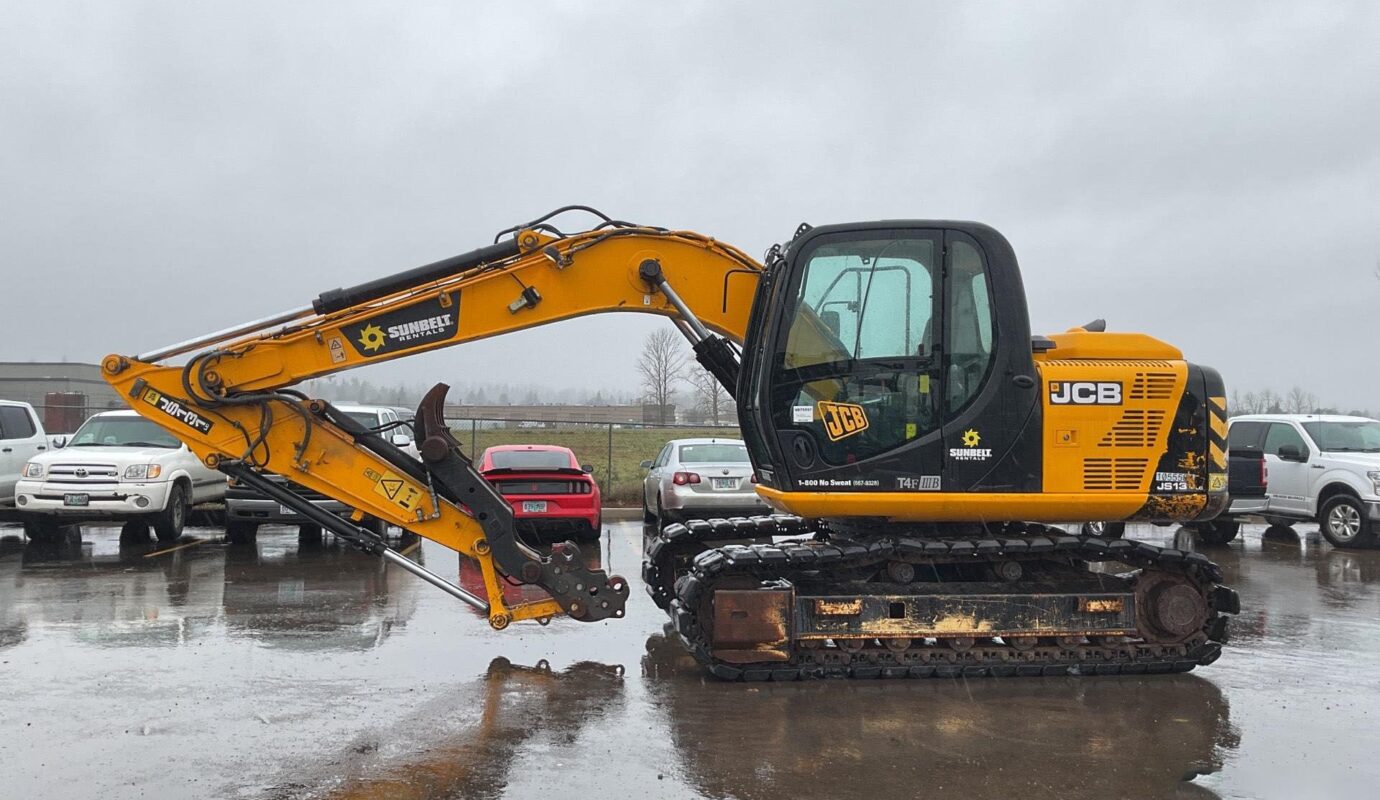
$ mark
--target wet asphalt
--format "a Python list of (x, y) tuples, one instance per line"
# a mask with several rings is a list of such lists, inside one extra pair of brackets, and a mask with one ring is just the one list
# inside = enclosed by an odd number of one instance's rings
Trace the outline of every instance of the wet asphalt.
[[(605, 565), (633, 583), (627, 618), (586, 625), (565, 619), (496, 632), (465, 606), (393, 567), (329, 542), (299, 542), (294, 528), (265, 528), (256, 546), (228, 546), (216, 529), (191, 529), (177, 545), (120, 545), (116, 528), (88, 527), (62, 547), (26, 547), (16, 528), (0, 528), (0, 792), (5, 797), (454, 798), (849, 798), (1372, 797), (1380, 775), (1380, 551), (1341, 551), (1319, 541), (1313, 525), (1293, 531), (1252, 526), (1230, 547), (1209, 549), (1243, 599), (1226, 654), (1214, 665), (1180, 676), (727, 684), (708, 679), (663, 629), (664, 619), (638, 581), (641, 526), (620, 522), (607, 528), (600, 553)], [(427, 542), (409, 551), (432, 570), (455, 577), (457, 557)], [(1172, 528), (1134, 527), (1127, 535), (1165, 545), (1184, 535)]]

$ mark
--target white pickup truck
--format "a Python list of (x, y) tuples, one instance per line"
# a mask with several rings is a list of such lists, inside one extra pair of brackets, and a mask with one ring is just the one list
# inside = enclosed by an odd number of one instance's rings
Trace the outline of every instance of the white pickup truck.
[(124, 523), (123, 536), (146, 535), (150, 523), (160, 541), (172, 541), (180, 537), (190, 505), (222, 499), (226, 491), (226, 476), (208, 468), (187, 447), (163, 429), (132, 411), (110, 411), (91, 416), (71, 437), (63, 449), (41, 452), (27, 460), (15, 488), (15, 505), (24, 520), (26, 535), (39, 540), (56, 537), (61, 526), (86, 521), (114, 521)]
[(1228, 424), (1231, 449), (1261, 450), (1269, 473), (1264, 508), (1250, 512), (1262, 516), (1273, 525), (1289, 525), (1304, 521), (1317, 521), (1322, 536), (1336, 547), (1373, 547), (1380, 543), (1380, 421), (1359, 417), (1332, 415), (1262, 414), (1233, 417)]

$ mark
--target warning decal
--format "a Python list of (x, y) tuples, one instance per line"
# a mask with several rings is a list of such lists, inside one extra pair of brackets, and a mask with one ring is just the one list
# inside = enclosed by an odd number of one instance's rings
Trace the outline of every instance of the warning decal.
[(375, 482), (375, 492), (383, 496), (390, 502), (408, 512), (412, 512), (417, 508), (422, 497), (421, 490), (410, 484), (402, 477), (390, 471), (386, 471), (381, 474), (368, 468), (365, 472), (366, 477)]

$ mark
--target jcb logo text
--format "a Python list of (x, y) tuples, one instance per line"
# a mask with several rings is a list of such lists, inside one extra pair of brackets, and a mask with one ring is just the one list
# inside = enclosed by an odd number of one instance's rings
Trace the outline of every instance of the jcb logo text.
[(1050, 381), (1050, 404), (1109, 405), (1122, 405), (1122, 384), (1118, 382), (1086, 382)]
[(861, 432), (868, 428), (868, 420), (863, 408), (859, 405), (821, 401), (817, 405), (819, 415), (824, 425), (826, 434), (832, 442)]

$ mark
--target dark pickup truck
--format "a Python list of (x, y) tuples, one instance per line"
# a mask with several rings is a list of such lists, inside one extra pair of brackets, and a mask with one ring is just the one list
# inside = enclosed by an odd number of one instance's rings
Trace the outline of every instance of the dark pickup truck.
[(1263, 450), (1257, 448), (1235, 448), (1228, 451), (1228, 489), (1230, 504), (1227, 510), (1213, 520), (1188, 526), (1196, 533), (1201, 543), (1207, 545), (1225, 545), (1237, 537), (1242, 517), (1263, 513), (1266, 507), (1267, 471)]

